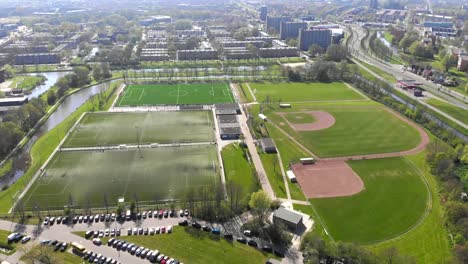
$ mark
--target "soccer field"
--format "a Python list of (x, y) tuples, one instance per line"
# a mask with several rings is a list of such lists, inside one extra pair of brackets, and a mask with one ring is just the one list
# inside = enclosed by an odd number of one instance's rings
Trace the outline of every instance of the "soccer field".
[(66, 147), (83, 147), (113, 145), (128, 144), (138, 144), (138, 138), (141, 144), (158, 143), (189, 142), (210, 142), (214, 140), (213, 118), (211, 111), (179, 111), (177, 112), (150, 112), (138, 113), (134, 112), (122, 113), (89, 113), (85, 115), (78, 126), (73, 130), (63, 146)]
[(259, 102), (264, 102), (268, 97), (271, 102), (276, 102), (280, 100), (283, 102), (297, 102), (314, 101), (357, 100), (366, 100), (366, 98), (352, 89), (346, 86), (346, 84), (341, 82), (323, 83), (302, 83), (289, 82), (285, 83), (253, 83), (249, 84), (256, 97)]
[(365, 189), (356, 195), (347, 197), (316, 199), (311, 199), (311, 203), (326, 225), (328, 231), (335, 240), (339, 240), (364, 244), (370, 244), (389, 239), (396, 236), (409, 229), (419, 221), (427, 208), (428, 192), (420, 174), (411, 163), (403, 157), (354, 161), (347, 162), (361, 178), (365, 185)]
[(227, 83), (199, 83), (197, 84), (169, 84), (135, 85), (129, 85), (127, 87), (119, 98), (117, 104), (119, 106), (131, 106), (154, 105), (172, 105), (197, 104), (233, 103), (235, 100)]
[(148, 148), (141, 148), (141, 156), (138, 149), (118, 150), (111, 150), (103, 152), (93, 151), (83, 151), (61, 152), (54, 156), (43, 174), (36, 181), (25, 196), (25, 207), (31, 209), (37, 205), (44, 211), (46, 207), (59, 209), (71, 203), (75, 206), (84, 207), (104, 207), (104, 198), (108, 201), (109, 205), (116, 205), (119, 198), (124, 197), (127, 203), (135, 199), (135, 194), (139, 202), (158, 202), (170, 199), (181, 199), (188, 188), (208, 187), (212, 189), (212, 184), (219, 182), (219, 163), (217, 158), (216, 147), (212, 144), (195, 146)]

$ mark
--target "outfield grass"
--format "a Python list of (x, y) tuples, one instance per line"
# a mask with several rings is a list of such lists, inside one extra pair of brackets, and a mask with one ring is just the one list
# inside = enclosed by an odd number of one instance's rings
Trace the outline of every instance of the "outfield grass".
[(47, 167), (44, 173), (31, 187), (25, 197), (26, 208), (32, 208), (36, 203), (42, 208), (61, 208), (65, 205), (70, 204), (83, 207), (104, 207), (104, 195), (110, 205), (115, 205), (120, 197), (124, 197), (126, 201), (135, 200), (135, 194), (139, 201), (146, 201), (157, 202), (172, 199), (181, 199), (189, 187), (193, 188), (212, 185), (219, 181), (219, 165), (217, 159), (216, 148), (212, 145), (201, 145), (203, 146), (164, 147), (153, 149), (141, 149), (141, 155), (138, 149), (98, 151), (84, 151), (62, 152), (55, 155)]
[(351, 104), (338, 106), (318, 105), (313, 106), (300, 106), (304, 111), (317, 110), (329, 112), (336, 120), (335, 124), (330, 128), (316, 131), (304, 131), (298, 132), (294, 130), (287, 124), (283, 118), (273, 112), (280, 111), (298, 111), (293, 109), (266, 109), (264, 112), (270, 120), (296, 139), (307, 148), (320, 157), (330, 157), (367, 154), (384, 153), (408, 150), (418, 145), (421, 140), (420, 136), (416, 129), (405, 123), (387, 111), (382, 107), (375, 107), (371, 103), (368, 108), (364, 105), (356, 104), (356, 107)]
[(119, 106), (130, 106), (153, 105), (168, 105), (191, 104), (203, 104), (226, 103), (236, 102), (227, 83), (199, 83), (197, 84), (165, 84), (143, 85), (130, 85), (127, 87), (119, 98), (117, 104)]
[(280, 100), (284, 102), (321, 101), (332, 100), (361, 100), (366, 99), (358, 93), (341, 82), (325, 83), (299, 83), (289, 82), (287, 83), (250, 83), (250, 87), (255, 94), (258, 102), (264, 102), (269, 97), (270, 102), (277, 102)]
[(311, 200), (313, 205), (328, 227), (328, 231), (335, 240), (354, 242), (362, 244), (371, 244), (392, 238), (406, 231), (416, 224), (424, 214), (427, 207), (428, 191), (420, 173), (403, 157), (389, 158), (368, 160), (350, 161), (349, 164), (352, 168), (362, 179), (366, 188), (361, 192), (355, 195), (347, 197), (316, 199)]
[(426, 102), (435, 107), (448, 114), (454, 118), (466, 124), (468, 124), (468, 110), (463, 109), (449, 103), (439, 100), (431, 98), (432, 99), (427, 100)]
[(79, 125), (71, 132), (70, 136), (64, 144), (64, 147), (77, 147), (107, 145), (134, 144), (162, 143), (185, 142), (210, 142), (214, 140), (213, 119), (211, 111), (192, 111), (188, 112), (178, 111), (176, 112), (151, 112), (139, 113), (135, 112), (121, 113), (91, 113), (84, 116)]
[(396, 239), (367, 247), (374, 251), (379, 252), (385, 249), (393, 247), (397, 248), (401, 254), (410, 255), (414, 256), (418, 263), (438, 264), (443, 263), (453, 263), (451, 248), (449, 242), (449, 237), (447, 231), (444, 226), (444, 210), (442, 206), (438, 195), (439, 189), (436, 178), (430, 174), (429, 169), (425, 161), (426, 152), (422, 152), (416, 155), (406, 157), (416, 168), (422, 172), (428, 183), (431, 191), (432, 209), (423, 222), (414, 229)]
[[(258, 182), (256, 177), (254, 174), (254, 170), (253, 165), (251, 165), (244, 155), (241, 147), (236, 142), (223, 148), (221, 152), (226, 180), (226, 182), (232, 181), (237, 184), (243, 188), (243, 196), (250, 197), (250, 193), (257, 191), (259, 188)], [(244, 149), (245, 152), (248, 153), (248, 149)]]
[(130, 236), (125, 238), (126, 241), (151, 249), (157, 249), (163, 254), (167, 255), (180, 261), (180, 262), (197, 264), (206, 263), (244, 264), (245, 263), (265, 263), (267, 259), (272, 258), (272, 255), (264, 253), (247, 245), (236, 242), (229, 242), (219, 236), (212, 235), (203, 231), (194, 229), (190, 227), (180, 227), (176, 226), (172, 234), (167, 235), (147, 236)]

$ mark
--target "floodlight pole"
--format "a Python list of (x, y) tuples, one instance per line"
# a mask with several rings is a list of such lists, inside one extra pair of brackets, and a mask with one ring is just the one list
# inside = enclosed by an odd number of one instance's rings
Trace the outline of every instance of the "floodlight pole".
[(140, 128), (139, 126), (135, 126), (137, 137), (137, 144), (138, 144), (137, 146), (139, 151), (140, 157), (140, 158), (144, 158), (142, 152), (141, 153), (140, 143), (141, 145), (140, 140)]

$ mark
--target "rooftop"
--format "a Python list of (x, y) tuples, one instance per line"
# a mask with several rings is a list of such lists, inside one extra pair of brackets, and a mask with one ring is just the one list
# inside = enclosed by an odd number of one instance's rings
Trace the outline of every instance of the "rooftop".
[(286, 209), (282, 207), (281, 207), (274, 212), (274, 217), (284, 220), (291, 223), (298, 224), (302, 221), (302, 215)]

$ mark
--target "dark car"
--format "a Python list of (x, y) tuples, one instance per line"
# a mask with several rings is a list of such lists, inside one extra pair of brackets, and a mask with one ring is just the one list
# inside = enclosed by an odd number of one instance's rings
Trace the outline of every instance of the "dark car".
[(192, 225), (192, 227), (199, 229), (201, 228), (201, 224), (200, 224), (197, 222), (193, 222)]
[(114, 245), (113, 244), (115, 240), (114, 238), (110, 238), (107, 243), (108, 246)]
[(258, 243), (257, 242), (253, 240), (249, 240), (248, 243), (249, 246), (256, 247), (258, 246)]
[(68, 243), (64, 242), (61, 244), (60, 250), (61, 252), (65, 252), (68, 247)]
[(207, 232), (210, 232), (211, 230), (212, 229), (208, 226), (203, 226), (202, 229)]
[(241, 243), (246, 244), (247, 242), (246, 238), (240, 237), (239, 238), (238, 236), (237, 241)]
[(276, 250), (275, 249), (273, 253), (277, 256), (283, 258), (284, 258), (285, 254), (284, 256), (284, 253)]
[(62, 224), (68, 224), (70, 219), (68, 216), (66, 216), (62, 218)]
[(273, 251), (271, 247), (267, 245), (263, 245), (265, 246), (262, 246), (262, 250), (266, 252), (272, 253)]
[(187, 220), (181, 220), (183, 221), (179, 221), (178, 224), (178, 225), (183, 226), (188, 226), (188, 224), (189, 224)]

